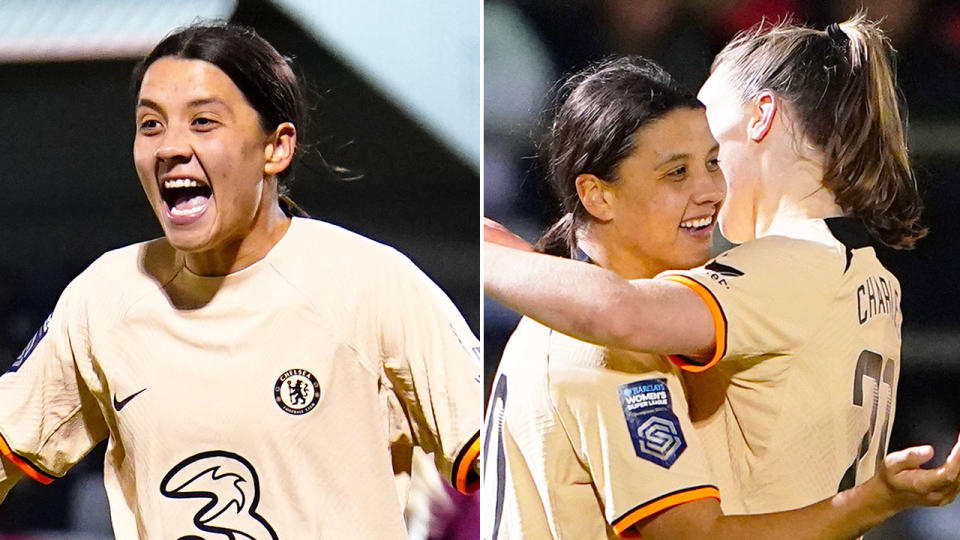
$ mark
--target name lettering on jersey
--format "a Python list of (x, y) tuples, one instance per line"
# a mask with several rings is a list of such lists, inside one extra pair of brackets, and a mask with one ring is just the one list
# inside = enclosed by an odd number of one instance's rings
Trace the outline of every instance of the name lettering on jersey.
[[(196, 511), (191, 523), (197, 530), (214, 535), (218, 538), (225, 536), (232, 539), (277, 540), (278, 536), (268, 521), (257, 512), (261, 496), (258, 476), (252, 464), (243, 457), (231, 452), (216, 450), (197, 454), (185, 459), (173, 467), (163, 478), (160, 485), (160, 492), (165, 497), (182, 500), (179, 504), (191, 504)], [(175, 538), (202, 538), (197, 535), (179, 535)], [(204, 504), (189, 499), (207, 500)]]
[(618, 393), (630, 436), (637, 456), (669, 469), (687, 447), (679, 420), (673, 410), (670, 393), (666, 379), (660, 378), (632, 382), (618, 387)]
[(887, 315), (893, 317), (894, 321), (899, 321), (900, 305), (900, 292), (898, 288), (881, 276), (868, 276), (864, 282), (859, 285), (856, 291), (857, 301), (858, 320), (861, 325), (878, 315)]
[(283, 411), (293, 415), (303, 415), (313, 410), (319, 401), (321, 394), (319, 383), (315, 376), (305, 369), (290, 369), (281, 374), (274, 386), (274, 394), (276, 403)]

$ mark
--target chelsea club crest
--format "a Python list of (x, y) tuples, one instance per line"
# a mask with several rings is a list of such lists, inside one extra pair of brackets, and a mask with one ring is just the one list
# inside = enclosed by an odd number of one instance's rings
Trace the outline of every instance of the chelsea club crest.
[(274, 387), (275, 402), (284, 412), (294, 415), (306, 414), (315, 408), (320, 399), (321, 391), (318, 381), (314, 375), (305, 369), (290, 369), (281, 374)]

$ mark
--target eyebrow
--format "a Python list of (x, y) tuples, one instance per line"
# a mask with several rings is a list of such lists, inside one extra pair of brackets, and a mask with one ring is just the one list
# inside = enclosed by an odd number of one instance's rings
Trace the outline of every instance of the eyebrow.
[[(673, 154), (661, 161), (657, 163), (654, 167), (654, 169), (659, 169), (665, 165), (674, 161), (678, 161), (688, 159), (691, 157), (689, 153), (682, 153), (680, 154)], [(719, 143), (715, 143), (709, 150), (707, 153), (708, 155), (718, 151), (719, 147)]]
[(659, 162), (654, 166), (654, 169), (659, 169), (668, 163), (675, 161), (682, 160), (690, 158), (690, 154), (684, 153), (682, 154), (673, 154)]
[[(210, 97), (208, 98), (203, 98), (195, 99), (186, 104), (189, 107), (196, 107), (213, 104), (220, 105), (229, 108), (220, 100), (216, 98)], [(163, 108), (157, 103), (147, 98), (139, 98), (137, 105), (138, 107), (143, 106), (149, 107), (163, 112)]]

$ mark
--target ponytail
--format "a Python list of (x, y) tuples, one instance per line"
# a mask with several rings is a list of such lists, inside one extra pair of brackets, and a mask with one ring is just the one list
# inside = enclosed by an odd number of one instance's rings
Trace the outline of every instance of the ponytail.
[(574, 221), (572, 212), (568, 212), (547, 230), (538, 240), (534, 246), (534, 250), (541, 253), (567, 258), (571, 258), (576, 245)]
[(311, 217), (307, 212), (289, 197), (290, 196), (282, 193), (279, 197), (279, 204), (285, 215), (289, 217), (302, 217), (307, 218)]
[(857, 217), (882, 241), (891, 247), (911, 249), (916, 241), (927, 234), (927, 229), (919, 222), (923, 207), (914, 173), (911, 167), (905, 133), (905, 124), (895, 86), (895, 67), (889, 42), (876, 25), (859, 14), (839, 27), (849, 36), (849, 59), (852, 72), (841, 92), (841, 106), (836, 109), (836, 132), (827, 145), (827, 168), (823, 182), (835, 195), (837, 202), (845, 212)]

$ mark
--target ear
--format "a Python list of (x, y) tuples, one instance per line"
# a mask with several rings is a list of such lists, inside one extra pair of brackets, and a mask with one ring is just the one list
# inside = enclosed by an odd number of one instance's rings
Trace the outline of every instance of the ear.
[(753, 99), (754, 107), (754, 114), (750, 121), (748, 128), (748, 132), (751, 139), (755, 142), (759, 142), (763, 140), (768, 133), (772, 126), (778, 110), (778, 100), (775, 94), (768, 90), (764, 90)]
[(263, 172), (267, 175), (276, 175), (287, 169), (292, 161), (297, 138), (296, 129), (294, 125), (288, 121), (279, 125), (270, 136), (264, 150), (265, 163)]
[(608, 191), (608, 185), (600, 178), (592, 174), (581, 174), (577, 176), (575, 183), (578, 195), (586, 210), (595, 218), (602, 221), (608, 221), (613, 219), (613, 209), (610, 203), (612, 194)]

